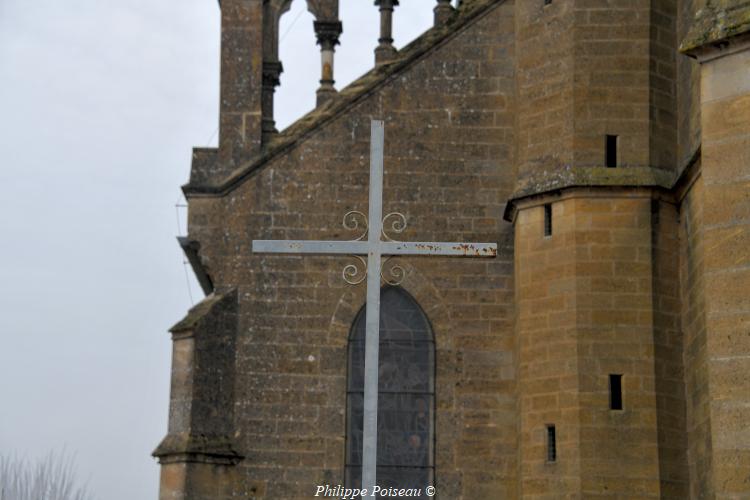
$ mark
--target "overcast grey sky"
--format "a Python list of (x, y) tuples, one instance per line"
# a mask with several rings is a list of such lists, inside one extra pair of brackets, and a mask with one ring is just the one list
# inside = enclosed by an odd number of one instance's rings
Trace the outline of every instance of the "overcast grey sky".
[[(218, 119), (219, 11), (216, 0), (0, 0), (0, 315), (0, 452), (34, 458), (61, 447), (76, 453), (79, 473), (99, 500), (157, 499), (158, 469), (150, 454), (166, 432), (171, 346), (167, 330), (191, 307), (182, 255), (174, 239), (179, 229), (175, 205), (181, 198), (180, 185), (187, 181), (192, 146), (215, 145)], [(312, 108), (319, 77), (319, 51), (315, 45), (311, 17), (301, 0), (282, 18), (281, 58), (286, 69), (276, 98), (277, 124), (283, 128)], [(336, 78), (339, 89), (371, 68), (378, 27), (377, 11), (371, 0), (340, 0), (344, 32), (336, 59)], [(403, 0), (395, 13), (394, 32), (397, 47), (405, 44), (431, 25), (433, 0)], [(203, 295), (190, 275), (193, 300), (199, 301)], [(184, 213), (179, 214), (180, 233), (184, 231)]]

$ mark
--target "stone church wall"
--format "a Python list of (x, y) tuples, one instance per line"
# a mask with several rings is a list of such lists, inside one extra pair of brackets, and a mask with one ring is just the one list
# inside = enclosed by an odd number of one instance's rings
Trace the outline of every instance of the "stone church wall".
[(682, 201), (680, 209), (680, 238), (682, 242), (680, 257), (680, 273), (682, 305), (682, 326), (684, 341), (685, 378), (688, 440), (688, 462), (690, 477), (690, 498), (707, 498), (713, 490), (713, 478), (712, 474), (708, 374), (706, 342), (705, 308), (703, 266), (704, 257), (703, 216), (703, 180), (699, 178)]
[[(740, 498), (750, 496), (750, 432), (747, 427), (750, 416), (750, 296), (750, 253), (747, 248), (750, 237), (750, 175), (750, 80), (747, 75), (750, 64), (750, 45), (746, 39), (731, 47), (737, 50), (718, 59), (703, 61), (701, 90), (703, 143), (703, 234), (705, 249), (703, 262), (705, 295), (706, 346), (710, 400), (711, 438), (715, 494), (717, 498)], [(750, 6), (745, 5), (745, 18), (750, 17)]]
[(674, 200), (653, 200), (651, 207), (651, 227), (653, 307), (654, 353), (655, 366), (654, 370), (658, 432), (660, 489), (663, 498), (689, 498), (687, 453), (686, 400), (684, 353), (684, 334), (681, 321), (680, 254), (681, 249), (679, 207)]
[[(601, 191), (580, 189), (544, 200), (520, 204), (516, 220), (516, 271), (517, 331), (519, 347), (520, 471), (521, 491), (523, 498), (547, 498), (551, 490), (564, 495), (599, 495), (602, 491), (626, 498), (680, 498), (685, 486), (679, 434), (682, 430), (681, 354), (677, 315), (676, 282), (668, 261), (677, 245), (663, 233), (676, 228), (675, 206), (653, 200), (650, 190)], [(609, 375), (622, 375), (623, 410), (610, 409)], [(548, 457), (548, 427), (556, 428), (556, 459)], [(544, 235), (544, 202), (551, 202), (551, 235)]]
[[(575, 200), (552, 205), (553, 237), (544, 237), (544, 206), (536, 204), (519, 211), (515, 224), (516, 329), (518, 342), (519, 440), (519, 498), (544, 498), (550, 490), (558, 491), (561, 496), (574, 496), (580, 491), (581, 483), (580, 475), (578, 365), (576, 296), (575, 221), (571, 210)], [(550, 424), (555, 426), (559, 463), (550, 463), (547, 459), (547, 428)]]
[(502, 3), (360, 99), (346, 111), (301, 137), (284, 155), (273, 158), (236, 189), (222, 198), (192, 198), (190, 204), (190, 237), (201, 241), (201, 256), (219, 290), (238, 288), (240, 316), (237, 346), (235, 427), (237, 446), (246, 459), (238, 466), (258, 491), (265, 491), (268, 498), (298, 498), (311, 496), (310, 485), (343, 483), (346, 418), (347, 333), (364, 301), (364, 286), (353, 288), (342, 281), (341, 270), (350, 260), (338, 258), (250, 255), (251, 239), (349, 239), (358, 236), (341, 228), (341, 219), (348, 210), (367, 210), (370, 118), (386, 120), (384, 212), (399, 211), (408, 216), (408, 230), (398, 237), (407, 240), (498, 241), (499, 257), (490, 261), (438, 259), (402, 259), (409, 273), (403, 286), (424, 309), (434, 328), (437, 352), (436, 477), (438, 489), (445, 498), (511, 497), (515, 496), (516, 436), (512, 259), (512, 227), (501, 219), (504, 203), (512, 190), (514, 177), (514, 48), (513, 3)]
[[(380, 66), (338, 95), (345, 108), (323, 105), (279, 135), (258, 127), (272, 122), (272, 90), (257, 53), (236, 68), (230, 64), (246, 46), (265, 47), (248, 26), (261, 2), (238, 0), (226, 8), (224, 104), (220, 150), (196, 150), (189, 192), (189, 233), (215, 292), (203, 304), (211, 321), (175, 334), (171, 433), (160, 446), (164, 500), (189, 490), (190, 498), (306, 498), (315, 494), (310, 485), (344, 483), (346, 434), (347, 338), (364, 300), (365, 286), (347, 286), (341, 275), (350, 258), (254, 255), (252, 239), (356, 239), (362, 232), (344, 230), (340, 219), (351, 210), (367, 211), (370, 119), (386, 121), (384, 213), (404, 212), (409, 224), (404, 234), (388, 234), (402, 240), (498, 242), (497, 259), (394, 258), (407, 271), (403, 286), (424, 310), (434, 331), (436, 347), (435, 480), (440, 498), (469, 499), (619, 496), (623, 498), (728, 498), (748, 492), (741, 472), (750, 461), (747, 421), (747, 293), (747, 158), (748, 88), (740, 70), (749, 60), (741, 51), (703, 66), (675, 52), (704, 0), (464, 1), (454, 19), (416, 42), (418, 57), (400, 66)], [(610, 375), (622, 374), (624, 409), (611, 409)], [(617, 135), (617, 164), (605, 167), (605, 136)], [(550, 460), (549, 427), (555, 426), (555, 455)], [(234, 84), (254, 95), (233, 94)], [(258, 99), (264, 76), (265, 107)], [(441, 1), (442, 15), (453, 16)], [(238, 175), (239, 164), (252, 167)]]

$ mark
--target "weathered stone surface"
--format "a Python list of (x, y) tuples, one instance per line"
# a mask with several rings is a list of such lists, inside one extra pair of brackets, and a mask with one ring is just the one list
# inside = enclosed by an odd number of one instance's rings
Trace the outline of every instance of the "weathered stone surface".
[[(496, 261), (457, 262), (446, 259), (403, 259), (404, 287), (425, 311), (435, 335), (435, 482), (441, 499), (545, 498), (743, 498), (750, 495), (750, 447), (749, 422), (750, 288), (750, 151), (750, 91), (741, 15), (745, 3), (704, 0), (471, 0), (452, 10), (448, 2), (438, 1), (436, 26), (345, 89), (325, 97), (318, 108), (279, 134), (260, 134), (273, 107), (260, 105), (264, 89), (252, 72), (264, 66), (271, 30), (258, 42), (260, 0), (224, 0), (224, 82), (229, 100), (220, 120), (226, 134), (217, 150), (195, 149), (192, 176), (184, 189), (189, 202), (189, 236), (215, 291), (172, 328), (174, 343), (169, 433), (156, 452), (162, 462), (162, 499), (311, 498), (318, 484), (343, 484), (347, 425), (347, 360), (349, 331), (364, 303), (364, 289), (345, 285), (340, 277), (345, 258), (253, 255), (252, 239), (348, 239), (356, 236), (340, 227), (341, 215), (367, 207), (370, 119), (386, 121), (384, 210), (405, 212), (409, 222), (402, 239), (497, 241), (499, 250)], [(709, 27), (704, 43), (721, 42), (723, 48), (698, 62), (677, 52), (681, 38), (690, 47), (698, 25)], [(610, 409), (610, 375), (622, 375), (623, 410)], [(605, 166), (605, 136), (617, 135), (617, 167)], [(556, 428), (556, 460), (548, 461), (548, 425)], [(237, 130), (251, 134), (238, 142)], [(281, 10), (289, 3), (270, 2)]]
[(747, 34), (750, 30), (750, 3), (746, 0), (708, 0), (707, 4), (701, 9), (697, 13), (692, 27), (680, 46), (680, 50), (687, 53), (695, 52), (703, 47), (726, 43), (729, 39)]
[[(747, 325), (750, 320), (750, 303), (747, 292), (750, 288), (750, 273), (746, 264), (750, 250), (747, 246), (740, 248), (750, 233), (750, 146), (747, 140), (750, 129), (750, 86), (747, 82), (748, 58), (747, 45), (734, 47), (730, 44), (724, 56), (703, 61), (702, 112), (703, 148), (706, 153), (702, 167), (704, 180), (703, 235), (705, 254), (703, 262), (706, 341), (706, 358), (713, 466), (713, 488), (717, 498), (736, 498), (750, 495), (750, 476), (747, 472), (750, 444), (747, 423), (750, 419), (750, 393), (747, 382), (750, 371), (750, 337)], [(745, 9), (750, 13), (750, 5)]]

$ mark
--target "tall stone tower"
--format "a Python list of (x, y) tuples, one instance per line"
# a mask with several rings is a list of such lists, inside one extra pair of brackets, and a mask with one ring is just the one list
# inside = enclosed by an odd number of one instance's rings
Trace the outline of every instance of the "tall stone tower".
[[(516, 333), (518, 341), (519, 463), (519, 495), (530, 498), (547, 496), (551, 490), (565, 496), (584, 497), (605, 493), (617, 496), (687, 498), (686, 482), (684, 402), (674, 394), (682, 391), (681, 347), (679, 342), (677, 248), (678, 211), (671, 190), (678, 164), (677, 5), (668, 1), (617, 2), (577, 0), (516, 3), (517, 92), (518, 96), (517, 185), (505, 215), (515, 225)], [(612, 389), (621, 390), (627, 406), (616, 411), (610, 401)], [(554, 460), (543, 452), (548, 440), (556, 439), (557, 456)]]
[(161, 499), (312, 498), (319, 486), (354, 485), (359, 472), (361, 324), (364, 291), (339, 279), (346, 262), (327, 257), (261, 256), (250, 252), (252, 239), (344, 239), (356, 237), (337, 224), (339, 215), (366, 208), (370, 118), (386, 120), (384, 211), (407, 214), (406, 239), (496, 241), (500, 249), (496, 261), (466, 263), (457, 271), (445, 260), (402, 261), (407, 276), (400, 287), (384, 286), (381, 343), (381, 437), (377, 475), (387, 486), (436, 488), (440, 499), (547, 498), (747, 498), (750, 494), (750, 329), (750, 145), (750, 0), (470, 0), (433, 3), (435, 26), (400, 51), (393, 46), (391, 26), (399, 1), (376, 0), (372, 20), (380, 26), (372, 71), (337, 91), (332, 63), (342, 29), (337, 0), (307, 0), (322, 58), (316, 109), (285, 130), (277, 132), (273, 118), (274, 88), (283, 82), (283, 65), (278, 56), (278, 25), (292, 0), (222, 0), (222, 74), (219, 148), (195, 150), (189, 183), (183, 187), (189, 203), (189, 235), (179, 240), (208, 297), (171, 329), (174, 343), (169, 433), (154, 453), (162, 465)]

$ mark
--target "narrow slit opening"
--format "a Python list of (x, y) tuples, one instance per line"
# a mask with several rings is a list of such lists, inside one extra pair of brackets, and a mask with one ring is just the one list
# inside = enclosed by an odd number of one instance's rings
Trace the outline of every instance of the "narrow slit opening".
[(605, 152), (605, 160), (607, 168), (616, 168), (618, 163), (618, 135), (606, 135)]
[(556, 430), (554, 425), (547, 425), (547, 462), (556, 462), (557, 455), (556, 444)]
[(547, 237), (552, 235), (552, 204), (544, 204), (544, 236)]
[(609, 374), (610, 396), (610, 410), (623, 410), (622, 385), (622, 374)]

